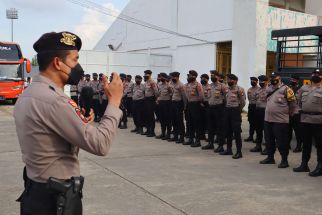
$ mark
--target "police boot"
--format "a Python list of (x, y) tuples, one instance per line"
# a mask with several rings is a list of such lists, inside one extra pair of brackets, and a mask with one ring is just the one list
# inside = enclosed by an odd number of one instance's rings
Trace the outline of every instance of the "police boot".
[(317, 177), (322, 175), (322, 163), (318, 163), (316, 169), (313, 171), (309, 173), (309, 176), (313, 177)]
[(191, 145), (190, 146), (194, 148), (202, 146), (201, 145), (199, 138), (196, 138), (195, 142)]
[(129, 132), (135, 133), (139, 130), (138, 129), (136, 126), (135, 129), (134, 129)]
[(144, 131), (143, 133), (143, 127), (139, 127), (137, 132), (135, 133), (143, 135)]
[(158, 139), (163, 139), (165, 136), (165, 131), (163, 129), (161, 135), (156, 136), (155, 138)]
[(202, 150), (207, 150), (214, 149), (214, 141), (210, 140), (208, 144), (202, 147)]
[(267, 148), (265, 146), (265, 148), (261, 153), (261, 155), (268, 155)]
[(268, 156), (267, 158), (261, 161), (260, 160), (260, 164), (275, 164), (275, 160), (273, 156)]
[(224, 150), (224, 151), (219, 154), (221, 155), (233, 155), (232, 150), (231, 148), (227, 148), (227, 150)]
[(155, 137), (156, 136), (155, 133), (153, 129), (150, 129), (150, 131), (148, 135), (146, 136), (149, 137)]
[(250, 150), (250, 152), (262, 152), (262, 150), (261, 143), (257, 142), (255, 147)]
[(184, 143), (184, 135), (180, 135), (180, 138), (175, 142), (178, 144)]
[(150, 131), (150, 130), (151, 129), (147, 128), (146, 132), (145, 132), (141, 135), (148, 135)]
[(125, 121), (122, 126), (121, 125), (120, 129), (127, 129), (127, 123)]
[(249, 137), (243, 140), (246, 142), (252, 142), (253, 141), (253, 137), (249, 136)]
[(177, 142), (178, 140), (178, 135), (176, 134), (175, 133), (173, 138), (169, 138), (169, 140), (167, 141), (172, 142)]
[(184, 142), (183, 145), (192, 145), (194, 143), (193, 138), (189, 138), (189, 140)]
[(287, 158), (282, 158), (282, 160), (280, 164), (279, 163), (278, 168), (285, 168), (289, 167), (288, 161)]
[(240, 151), (238, 152), (234, 155), (231, 157), (234, 159), (239, 159), (243, 157), (242, 154), (242, 152)]
[(171, 136), (170, 137), (171, 133), (171, 130), (169, 129), (168, 128), (166, 134), (164, 138), (161, 139), (164, 140), (170, 140)]
[(300, 166), (299, 166), (295, 168), (293, 168), (293, 172), (310, 172), (310, 170), (308, 166), (308, 164), (309, 163), (305, 162), (302, 161)]
[(224, 152), (224, 149), (222, 145), (219, 145), (214, 151), (215, 153), (219, 153)]

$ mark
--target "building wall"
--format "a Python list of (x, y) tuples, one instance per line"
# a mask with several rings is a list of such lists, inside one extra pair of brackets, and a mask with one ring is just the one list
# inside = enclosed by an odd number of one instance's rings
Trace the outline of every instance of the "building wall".
[(322, 1), (320, 0), (306, 0), (306, 13), (316, 15), (321, 17), (322, 15)]

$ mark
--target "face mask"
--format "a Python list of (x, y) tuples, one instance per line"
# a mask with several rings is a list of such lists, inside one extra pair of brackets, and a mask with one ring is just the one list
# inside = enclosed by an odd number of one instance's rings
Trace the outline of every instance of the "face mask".
[(213, 77), (212, 76), (211, 80), (213, 83), (217, 82), (217, 78)]
[(219, 80), (220, 83), (224, 83), (224, 80), (222, 79)]
[(259, 85), (261, 88), (265, 87), (265, 83), (259, 83)]
[(190, 83), (195, 81), (197, 79), (194, 77), (188, 77), (188, 82)]
[(257, 83), (255, 82), (251, 82), (251, 86), (255, 87), (256, 85), (257, 87)]
[(228, 84), (231, 88), (234, 84), (234, 82), (233, 81), (229, 81)]
[(136, 84), (139, 85), (141, 84), (141, 81), (136, 81)]
[(207, 83), (207, 81), (205, 80), (201, 80), (201, 84), (204, 85), (208, 84)]
[(318, 76), (312, 76), (311, 79), (312, 82), (316, 84), (321, 82), (321, 78)]
[(276, 79), (273, 79), (270, 81), (273, 86), (275, 86), (280, 82)]
[(149, 80), (149, 76), (144, 76), (144, 80), (145, 82)]
[(93, 81), (94, 79), (96, 82), (97, 78), (98, 77), (93, 77)]
[[(71, 68), (71, 71), (68, 75), (69, 77), (66, 83), (66, 84), (71, 85), (78, 85), (79, 82), (84, 74), (84, 70), (82, 68), (79, 63), (73, 68), (72, 68), (63, 62), (64, 64), (70, 68)], [(65, 71), (64, 73), (66, 74)]]
[(172, 79), (173, 84), (174, 83), (177, 83), (177, 79)]

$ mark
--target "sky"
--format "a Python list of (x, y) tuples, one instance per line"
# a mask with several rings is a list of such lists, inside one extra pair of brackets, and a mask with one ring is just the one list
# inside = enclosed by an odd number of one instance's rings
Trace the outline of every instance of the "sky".
[[(31, 60), (36, 53), (35, 52), (32, 47), (34, 43), (42, 34), (53, 31), (58, 32), (65, 31), (69, 31), (74, 33), (81, 37), (83, 44), (82, 49), (92, 49), (113, 22), (115, 18), (100, 13), (74, 4), (66, 0), (0, 0), (0, 24), (1, 28), (0, 33), (0, 41), (11, 41), (11, 20), (6, 18), (6, 9), (15, 8), (18, 10), (18, 20), (14, 20), (13, 33), (14, 31), (13, 40), (20, 44), (24, 57), (25, 57)], [(91, 1), (117, 12), (120, 13), (130, 0), (91, 0)]]

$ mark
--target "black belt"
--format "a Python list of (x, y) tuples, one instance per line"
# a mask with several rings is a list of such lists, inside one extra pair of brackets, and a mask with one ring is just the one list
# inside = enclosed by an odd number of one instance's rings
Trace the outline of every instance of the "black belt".
[(322, 115), (322, 112), (310, 112), (300, 111), (300, 113), (310, 115)]

